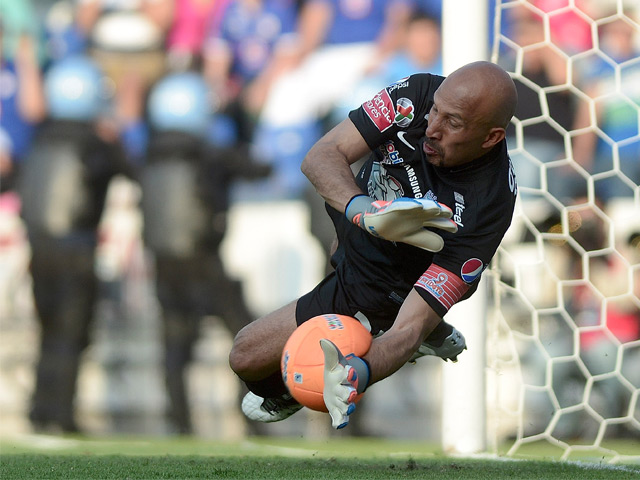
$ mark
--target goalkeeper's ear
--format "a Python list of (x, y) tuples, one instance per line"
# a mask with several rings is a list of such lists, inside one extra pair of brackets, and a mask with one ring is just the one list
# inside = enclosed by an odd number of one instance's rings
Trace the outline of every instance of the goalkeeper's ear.
[(489, 150), (504, 139), (506, 136), (506, 132), (504, 128), (500, 127), (491, 128), (482, 145), (483, 149)]

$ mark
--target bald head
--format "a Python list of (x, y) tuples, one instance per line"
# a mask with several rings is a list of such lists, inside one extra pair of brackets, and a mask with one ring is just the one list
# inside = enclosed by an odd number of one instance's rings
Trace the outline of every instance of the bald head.
[(517, 100), (515, 85), (507, 73), (500, 66), (484, 61), (469, 64), (455, 71), (447, 77), (434, 93), (433, 105), (429, 113), (426, 139), (423, 148), (429, 162), (437, 166), (451, 167), (464, 164), (482, 156), (504, 140), (507, 127), (515, 111)]
[(456, 70), (446, 78), (441, 87), (450, 88), (456, 96), (475, 112), (479, 122), (483, 123), (490, 127), (497, 127), (506, 128), (515, 112), (517, 101), (517, 96), (515, 84), (506, 71), (496, 64), (485, 61), (478, 61), (466, 65)]

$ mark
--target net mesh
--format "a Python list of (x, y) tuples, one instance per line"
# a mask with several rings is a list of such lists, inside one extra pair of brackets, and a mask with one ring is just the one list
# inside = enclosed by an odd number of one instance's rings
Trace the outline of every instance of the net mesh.
[(494, 303), (489, 328), (489, 391), (489, 425), (495, 451), (505, 447), (509, 455), (526, 454), (528, 448), (543, 447), (563, 459), (591, 456), (611, 462), (640, 460), (640, 96), (640, 1), (506, 0), (496, 2), (494, 60), (510, 72), (518, 88), (519, 106), (507, 135), (519, 186), (518, 202), (512, 226), (494, 259), (491, 274)]

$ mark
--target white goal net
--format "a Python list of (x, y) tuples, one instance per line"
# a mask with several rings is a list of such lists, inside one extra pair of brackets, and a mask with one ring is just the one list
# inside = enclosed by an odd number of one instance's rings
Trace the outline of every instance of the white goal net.
[(640, 203), (640, 0), (508, 0), (496, 1), (492, 59), (510, 72), (519, 89), (519, 108), (507, 135), (519, 185), (519, 199), (513, 224), (492, 265), (490, 280), (493, 301), (488, 330), (488, 428), (494, 451), (516, 456), (537, 448), (566, 460), (588, 456), (612, 463), (640, 459)]

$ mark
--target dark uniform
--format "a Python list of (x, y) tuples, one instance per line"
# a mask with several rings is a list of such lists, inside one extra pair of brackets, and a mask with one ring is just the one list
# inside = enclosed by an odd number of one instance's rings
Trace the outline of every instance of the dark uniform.
[(208, 146), (198, 137), (179, 131), (162, 131), (152, 136), (145, 166), (141, 175), (143, 196), (142, 209), (145, 220), (144, 236), (145, 244), (155, 255), (157, 296), (162, 309), (165, 379), (169, 402), (168, 418), (176, 431), (185, 434), (193, 432), (185, 373), (192, 359), (194, 347), (199, 335), (200, 320), (207, 315), (219, 316), (233, 335), (252, 320), (252, 315), (245, 303), (240, 282), (228, 276), (218, 252), (226, 231), (231, 183), (238, 178), (252, 179), (266, 176), (269, 172), (267, 167), (254, 163), (245, 148), (238, 146), (232, 149)]
[(451, 168), (435, 167), (428, 162), (422, 148), (434, 93), (445, 78), (429, 74), (415, 74), (390, 85), (348, 115), (373, 151), (355, 178), (359, 187), (371, 197), (380, 200), (391, 200), (401, 197), (426, 198), (445, 204), (453, 210), (453, 220), (459, 225), (456, 233), (433, 230), (444, 238), (444, 247), (440, 252), (432, 253), (407, 244), (390, 242), (373, 236), (353, 224), (340, 212), (326, 205), (336, 229), (339, 245), (331, 260), (335, 269), (311, 292), (299, 299), (296, 314), (298, 324), (322, 313), (338, 313), (357, 317), (361, 321), (370, 323), (373, 334), (390, 328), (406, 295), (414, 288), (441, 317), (456, 303), (475, 292), (482, 272), (488, 265), (511, 222), (517, 191), (516, 180), (504, 140), (482, 157), (462, 166)]
[(92, 124), (78, 121), (52, 120), (41, 127), (21, 171), (20, 190), (23, 205), (22, 214), (27, 228), (31, 250), (30, 272), (32, 276), (34, 300), (41, 328), (41, 342), (30, 419), (36, 429), (51, 430), (78, 431), (74, 416), (74, 399), (81, 355), (89, 342), (90, 328), (98, 295), (98, 281), (94, 268), (99, 224), (104, 208), (109, 183), (114, 176), (120, 174), (132, 175), (119, 144), (107, 143), (96, 134)]

